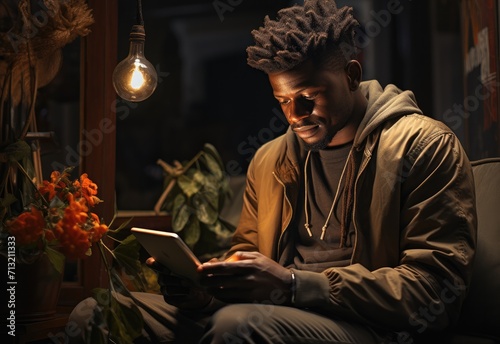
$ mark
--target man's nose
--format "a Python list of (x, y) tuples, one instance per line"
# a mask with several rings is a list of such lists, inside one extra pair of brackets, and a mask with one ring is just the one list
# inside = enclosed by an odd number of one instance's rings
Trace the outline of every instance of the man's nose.
[(306, 104), (305, 102), (297, 101), (292, 101), (289, 107), (287, 114), (287, 118), (290, 124), (292, 124), (297, 122), (304, 118), (309, 116), (311, 113), (311, 107)]

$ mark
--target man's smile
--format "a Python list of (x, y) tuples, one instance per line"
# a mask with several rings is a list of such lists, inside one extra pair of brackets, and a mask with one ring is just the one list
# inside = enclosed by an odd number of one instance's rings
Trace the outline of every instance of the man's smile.
[(311, 125), (306, 125), (293, 127), (293, 131), (300, 137), (303, 139), (308, 138), (314, 135), (317, 131), (320, 125), (316, 124), (309, 124)]

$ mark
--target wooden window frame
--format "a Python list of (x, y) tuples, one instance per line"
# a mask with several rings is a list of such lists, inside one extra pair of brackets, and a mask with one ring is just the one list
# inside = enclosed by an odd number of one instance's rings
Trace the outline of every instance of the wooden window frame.
[[(99, 196), (105, 201), (96, 208), (96, 213), (106, 221), (110, 221), (114, 214), (115, 162), (116, 123), (114, 107), (116, 96), (112, 84), (112, 73), (117, 61), (117, 32), (118, 0), (88, 0), (88, 4), (92, 11), (95, 21), (91, 28), (91, 34), (81, 39), (80, 88), (80, 141), (85, 140), (90, 142), (85, 152), (81, 152), (80, 172), (88, 173), (99, 186)], [(62, 309), (66, 307), (70, 309), (83, 299), (91, 295), (92, 288), (109, 286), (106, 272), (104, 268), (100, 254), (96, 251), (91, 257), (78, 261), (79, 281), (63, 283), (60, 295), (59, 304)], [(90, 140), (88, 133), (96, 133)]]
[[(80, 172), (89, 174), (94, 182), (99, 186), (99, 197), (105, 201), (95, 208), (96, 213), (108, 223), (114, 218), (114, 225), (118, 225), (124, 221), (134, 217), (129, 226), (142, 226), (158, 229), (170, 229), (170, 217), (165, 215), (158, 215), (151, 211), (117, 211), (115, 199), (116, 141), (116, 107), (117, 97), (112, 84), (112, 73), (118, 61), (117, 55), (118, 29), (118, 0), (87, 0), (88, 4), (92, 11), (95, 21), (91, 28), (91, 34), (81, 39), (80, 86), (80, 140), (86, 140), (89, 144), (85, 146), (86, 152), (80, 152)], [(94, 288), (105, 288), (109, 286), (108, 276), (100, 254), (97, 250), (90, 257), (78, 262), (79, 277), (78, 282), (65, 282), (62, 287), (59, 300), (60, 311), (64, 313), (70, 312), (77, 303), (89, 296)]]

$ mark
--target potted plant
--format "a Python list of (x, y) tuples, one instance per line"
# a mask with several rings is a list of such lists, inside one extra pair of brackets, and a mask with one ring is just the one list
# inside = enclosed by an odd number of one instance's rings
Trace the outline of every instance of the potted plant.
[[(84, 0), (48, 0), (37, 2), (26, 0), (3, 1), (0, 9), (0, 251), (7, 261), (8, 274), (1, 274), (11, 282), (20, 275), (23, 268), (32, 274), (29, 282), (17, 285), (17, 292), (27, 289), (33, 280), (40, 281), (45, 278), (41, 268), (35, 269), (27, 263), (46, 262), (47, 272), (60, 281), (65, 254), (54, 249), (52, 244), (58, 241), (61, 245), (63, 237), (56, 238), (54, 230), (44, 231), (42, 223), (48, 219), (49, 214), (43, 211), (57, 208), (63, 205), (49, 202), (43, 192), (40, 146), (37, 138), (36, 105), (38, 89), (52, 81), (59, 70), (62, 62), (61, 48), (78, 37), (87, 35), (90, 31), (89, 27), (93, 22), (91, 11)], [(38, 315), (34, 309), (31, 315), (36, 319), (47, 316), (43, 310)], [(17, 311), (25, 300), (18, 295)], [(62, 203), (67, 202), (73, 206), (73, 202), (62, 198)], [(49, 294), (57, 301), (57, 292)], [(48, 294), (42, 295), (41, 299), (48, 299)], [(62, 244), (62, 250), (70, 247)], [(104, 227), (99, 227), (100, 232), (105, 231)], [(10, 315), (15, 309), (10, 309)], [(95, 239), (100, 240), (96, 234)]]
[[(51, 317), (56, 309), (51, 306), (37, 309), (35, 302), (51, 299), (56, 303), (65, 259), (83, 259), (92, 253), (91, 248), (97, 247), (106, 265), (110, 283), (110, 289), (95, 290), (96, 297), (105, 307), (105, 319), (114, 334), (114, 339), (122, 343), (131, 342), (142, 330), (141, 313), (133, 306), (126, 308), (115, 299), (116, 293), (128, 294), (126, 289), (113, 268), (114, 263), (120, 264), (132, 275), (139, 273), (138, 244), (131, 235), (124, 239), (116, 239), (121, 228), (112, 230), (92, 212), (92, 208), (101, 201), (97, 196), (97, 187), (84, 172), (76, 180), (71, 177), (71, 168), (52, 172), (49, 179), (43, 181), (35, 111), (38, 89), (52, 81), (60, 69), (62, 61), (62, 48), (74, 39), (87, 35), (93, 22), (92, 12), (85, 0), (14, 0), (1, 3), (0, 8), (0, 256), (5, 260), (2, 280), (13, 292), (7, 291), (6, 307), (2, 308), (13, 327), (8, 334), (15, 336), (15, 323), (22, 320), (27, 321), (43, 320)], [(44, 291), (36, 285), (41, 282), (53, 283)], [(117, 244), (109, 247), (103, 241), (104, 236)], [(96, 342), (107, 342), (105, 337), (95, 335)], [(106, 261), (110, 255), (113, 259), (113, 265)], [(30, 276), (22, 280), (23, 271)], [(23, 315), (23, 304), (27, 310)]]
[[(40, 320), (53, 315), (56, 309), (59, 289), (62, 280), (65, 259), (83, 259), (91, 254), (91, 246), (99, 241), (108, 231), (108, 226), (100, 222), (98, 216), (92, 212), (92, 208), (102, 201), (97, 196), (97, 185), (90, 180), (86, 174), (82, 174), (78, 179), (70, 181), (70, 168), (62, 172), (56, 171), (52, 172), (50, 180), (45, 180), (38, 187), (33, 183), (31, 193), (25, 193), (23, 210), (12, 216), (6, 215), (8, 206), (16, 201), (12, 195), (3, 198), (1, 223), (0, 232), (0, 250), (7, 260), (7, 280), (20, 286), (16, 290), (15, 314), (18, 320)], [(28, 178), (27, 173), (19, 163), (15, 162), (18, 169)]]
[(172, 230), (178, 233), (197, 256), (203, 259), (215, 256), (224, 251), (229, 246), (229, 242), (235, 227), (220, 217), (220, 213), (225, 203), (231, 196), (228, 179), (224, 172), (222, 159), (214, 146), (206, 143), (203, 147), (191, 160), (183, 162), (175, 161), (172, 166), (160, 159), (158, 163), (164, 169), (164, 192), (158, 200), (155, 207), (156, 214), (164, 210), (172, 216)]

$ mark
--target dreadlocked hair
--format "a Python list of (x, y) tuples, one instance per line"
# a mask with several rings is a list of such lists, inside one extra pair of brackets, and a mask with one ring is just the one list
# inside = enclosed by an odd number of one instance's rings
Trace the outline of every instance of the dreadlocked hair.
[(274, 73), (289, 70), (310, 59), (314, 59), (321, 63), (326, 63), (333, 67), (344, 66), (346, 62), (357, 56), (354, 39), (355, 29), (360, 24), (353, 16), (353, 7), (344, 7), (338, 8), (334, 0), (305, 0), (303, 6), (296, 5), (280, 10), (277, 14), (276, 20), (271, 20), (267, 15), (264, 20), (264, 26), (251, 32), (256, 44), (247, 48), (248, 57), (247, 61), (249, 65), (266, 73)]

